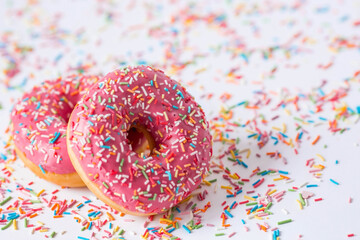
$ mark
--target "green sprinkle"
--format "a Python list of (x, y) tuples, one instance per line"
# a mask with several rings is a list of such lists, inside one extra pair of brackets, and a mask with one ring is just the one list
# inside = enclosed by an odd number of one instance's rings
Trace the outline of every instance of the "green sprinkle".
[(12, 197), (10, 196), (8, 197), (1, 202), (0, 201), (0, 206), (2, 206), (12, 199)]
[(75, 87), (75, 89), (79, 89), (78, 88), (80, 84), (80, 80), (79, 83), (78, 81)]
[(215, 235), (216, 237), (220, 236), (224, 236), (226, 234), (224, 233), (216, 233)]
[(276, 224), (281, 225), (292, 222), (292, 219), (288, 219), (286, 220), (280, 221)]
[(12, 219), (11, 221), (6, 224), (6, 225), (1, 228), (1, 230), (5, 230), (10, 227), (13, 221)]
[(56, 232), (52, 232), (50, 236), (51, 238), (55, 238), (54, 237), (56, 234)]
[(217, 181), (217, 179), (211, 179), (213, 180), (209, 180), (208, 182), (213, 183)]
[(105, 187), (106, 188), (108, 189), (109, 187), (104, 181), (103, 184)]
[(257, 202), (249, 202), (251, 203), (246, 203), (246, 207), (247, 206), (257, 205)]
[(272, 202), (269, 202), (266, 207), (265, 209), (267, 210), (272, 206)]
[(118, 84), (123, 85), (128, 85), (128, 82), (121, 82)]
[(295, 192), (297, 191), (294, 189), (288, 189), (288, 191)]
[(125, 231), (122, 229), (121, 229), (118, 235), (123, 235)]
[(143, 170), (142, 169), (142, 173), (146, 179), (147, 181), (148, 179), (148, 177), (145, 171)]
[(299, 196), (301, 204), (304, 206), (306, 205), (301, 193), (299, 193)]
[(27, 218), (25, 218), (24, 221), (24, 227), (27, 228), (28, 222)]

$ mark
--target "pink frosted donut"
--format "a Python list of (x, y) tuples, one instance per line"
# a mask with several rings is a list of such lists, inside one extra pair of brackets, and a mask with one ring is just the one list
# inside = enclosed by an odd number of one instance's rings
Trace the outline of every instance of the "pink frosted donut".
[(65, 79), (59, 78), (53, 81), (46, 81), (39, 86), (35, 86), (31, 92), (25, 93), (21, 100), (14, 106), (11, 115), (13, 139), (15, 145), (15, 149), (18, 155), (31, 170), (40, 177), (62, 186), (77, 187), (84, 186), (84, 184), (74, 169), (67, 153), (66, 136), (67, 123), (73, 108), (81, 97), (88, 89), (88, 88), (98, 80), (98, 77), (92, 76), (86, 77), (73, 75)]
[[(117, 210), (136, 215), (151, 215), (166, 211), (187, 197), (201, 182), (208, 170), (210, 160), (212, 153), (212, 140), (204, 112), (189, 93), (179, 83), (165, 75), (162, 71), (144, 66), (116, 70), (108, 74), (90, 89), (76, 106), (69, 120), (67, 139), (69, 155), (77, 172), (91, 191), (107, 204)], [(150, 145), (154, 143), (150, 154), (136, 153), (128, 139), (134, 139), (130, 131), (134, 127), (144, 134)]]

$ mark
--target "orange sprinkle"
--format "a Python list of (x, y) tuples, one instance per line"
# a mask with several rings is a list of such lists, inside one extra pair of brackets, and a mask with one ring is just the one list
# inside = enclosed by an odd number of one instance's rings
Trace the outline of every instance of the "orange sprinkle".
[(315, 145), (318, 141), (320, 139), (320, 135), (318, 135), (312, 143), (312, 145)]

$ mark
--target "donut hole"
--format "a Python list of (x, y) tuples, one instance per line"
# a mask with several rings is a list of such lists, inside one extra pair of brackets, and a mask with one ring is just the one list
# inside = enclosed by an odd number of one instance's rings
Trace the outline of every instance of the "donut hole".
[(142, 125), (137, 124), (132, 126), (131, 126), (129, 130), (127, 132), (127, 138), (132, 148), (132, 150), (138, 154), (141, 154), (150, 155), (155, 146), (155, 142), (154, 139), (149, 131), (147, 131), (146, 127)]

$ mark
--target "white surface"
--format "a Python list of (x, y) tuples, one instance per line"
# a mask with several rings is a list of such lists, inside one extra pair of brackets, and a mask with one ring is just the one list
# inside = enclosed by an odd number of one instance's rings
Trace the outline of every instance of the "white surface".
[[(202, 106), (210, 120), (218, 116), (221, 106), (229, 106), (247, 100), (252, 101), (257, 95), (253, 92), (262, 90), (272, 98), (271, 107), (260, 108), (257, 114), (263, 114), (268, 121), (277, 114), (281, 117), (265, 126), (261, 125), (262, 130), (270, 131), (273, 126), (281, 127), (283, 122), (288, 126), (287, 136), (295, 137), (294, 117), (308, 112), (312, 106), (303, 101), (300, 113), (289, 107), (293, 115), (289, 116), (282, 110), (270, 110), (281, 100), (280, 96), (270, 95), (271, 91), (281, 92), (282, 88), (287, 89), (292, 97), (300, 93), (309, 93), (325, 79), (329, 82), (323, 90), (327, 92), (340, 87), (345, 79), (353, 76), (360, 66), (359, 40), (360, 26), (356, 27), (352, 24), (360, 18), (360, 6), (358, 1), (315, 1), (299, 3), (300, 7), (294, 10), (295, 1), (247, 3), (226, 2), (222, 5), (215, 1), (195, 1), (192, 12), (206, 17), (210, 13), (226, 13), (228, 26), (235, 30), (235, 35), (225, 33), (215, 24), (197, 22), (186, 27), (185, 21), (177, 21), (173, 27), (180, 32), (175, 38), (169, 34), (170, 19), (190, 3), (183, 1), (154, 3), (130, 2), (119, 5), (102, 2), (76, 1), (51, 1), (26, 7), (26, 1), (1, 1), (0, 6), (0, 35), (10, 31), (10, 41), (33, 47), (33, 52), (27, 54), (21, 62), (21, 72), (11, 80), (11, 84), (21, 83), (25, 76), (29, 79), (24, 87), (13, 90), (6, 89), (2, 74), (0, 88), (1, 93), (0, 102), (2, 106), (0, 131), (4, 133), (9, 121), (9, 112), (15, 98), (21, 97), (23, 90), (28, 90), (45, 79), (49, 79), (69, 73), (67, 69), (80, 63), (87, 64), (95, 63), (90, 73), (105, 73), (117, 67), (120, 62), (135, 64), (142, 60), (151, 65), (160, 66), (175, 79), (181, 80)], [(360, 234), (357, 222), (360, 211), (360, 177), (358, 173), (360, 150), (359, 124), (354, 124), (355, 116), (338, 124), (351, 130), (334, 135), (329, 132), (327, 123), (316, 127), (310, 125), (304, 127), (310, 133), (298, 149), (298, 155), (289, 147), (284, 144), (273, 145), (269, 143), (259, 151), (256, 141), (248, 138), (247, 128), (235, 128), (230, 137), (241, 139), (237, 149), (251, 148), (252, 153), (249, 159), (244, 158), (249, 167), (245, 169), (224, 159), (224, 164), (244, 178), (248, 178), (252, 170), (258, 166), (263, 170), (270, 168), (287, 171), (294, 182), (286, 184), (282, 181), (274, 182), (278, 191), (301, 185), (305, 182), (320, 185), (316, 188), (303, 189), (316, 193), (305, 208), (301, 211), (296, 202), (299, 192), (287, 192), (281, 202), (274, 204), (271, 210), (274, 214), (263, 220), (252, 219), (248, 220), (243, 205), (231, 211), (235, 217), (226, 221), (233, 226), (225, 230), (216, 230), (221, 224), (221, 203), (226, 200), (229, 205), (235, 200), (242, 201), (246, 191), (253, 190), (251, 184), (259, 178), (254, 177), (243, 188), (243, 193), (233, 199), (226, 199), (226, 193), (220, 186), (229, 184), (222, 180), (221, 174), (212, 174), (209, 179), (217, 178), (218, 183), (206, 188), (209, 193), (204, 201), (197, 204), (202, 207), (209, 201), (212, 206), (202, 217), (202, 225), (213, 224), (217, 227), (206, 226), (189, 234), (182, 229), (172, 232), (183, 239), (213, 239), (215, 233), (223, 232), (227, 234), (238, 232), (232, 239), (271, 239), (271, 231), (261, 232), (256, 225), (266, 222), (273, 229), (278, 221), (291, 218), (293, 222), (279, 227), (281, 239), (298, 239), (301, 234), (303, 239), (347, 239), (347, 234), (354, 233), (357, 240)], [(50, 210), (46, 208), (44, 213), (33, 219), (29, 223), (43, 222), (50, 228), (49, 233), (57, 231), (56, 239), (77, 239), (77, 235), (90, 238), (92, 231), (82, 231), (71, 215), (60, 219), (53, 219)], [(10, 167), (14, 168), (11, 184), (4, 184), (2, 188), (15, 190), (10, 196), (16, 197), (15, 182), (25, 185), (32, 181), (36, 182), (31, 187), (37, 192), (44, 188), (49, 195), (57, 187), (37, 178), (18, 161)], [(128, 239), (139, 239), (145, 230), (143, 226), (146, 218), (127, 216), (122, 218), (117, 215), (115, 224), (126, 230), (124, 237)], [(0, 231), (0, 239), (43, 239), (46, 233), (30, 234), (31, 229), (24, 229), (20, 220), (19, 230), (15, 231), (12, 227), (5, 231)], [(83, 203), (82, 195), (94, 200), (94, 195), (86, 189), (63, 189), (57, 194), (60, 199), (76, 199)], [(320, 181), (315, 179), (304, 165), (309, 157), (326, 166)], [(342, 100), (354, 110), (359, 104), (359, 82), (352, 81), (348, 97)], [(245, 52), (253, 51), (248, 64), (240, 57), (232, 57), (235, 40), (243, 40)], [(336, 51), (329, 49), (336, 37), (351, 39), (357, 47)], [(253, 111), (236, 107), (234, 119), (244, 123), (255, 116)], [(260, 51), (281, 44), (280, 50), (275, 50), (273, 58), (264, 61)], [(219, 163), (218, 157), (229, 147), (215, 141), (213, 161)], [(238, 67), (235, 73), (244, 77), (237, 84), (229, 83), (227, 76), (229, 70)], [(265, 176), (265, 183), (255, 190), (263, 196), (276, 176)], [(282, 161), (267, 157), (266, 152), (278, 151), (287, 158), (288, 164), (284, 165)], [(312, 118), (319, 122), (318, 117), (334, 118), (334, 113), (327, 104), (327, 110)], [(174, 59), (181, 63), (195, 60), (182, 71), (175, 71), (171, 64), (178, 64)], [(173, 44), (177, 56), (170, 59), (165, 58), (166, 47)], [(157, 28), (165, 32), (163, 37), (148, 37), (150, 28)], [(225, 92), (232, 93), (232, 98), (224, 104), (219, 97)], [(332, 61), (334, 65), (325, 70), (317, 68), (319, 64), (325, 65)], [(6, 68), (6, 57), (0, 56), (0, 68)], [(311, 142), (319, 133), (322, 137), (314, 147)], [(113, 20), (108, 22), (103, 11), (113, 14)], [(278, 70), (270, 77), (266, 76), (276, 65)], [(245, 232), (241, 219), (245, 220), (250, 232)], [(320, 162), (315, 154), (321, 154), (327, 162)], [(233, 14), (237, 6), (242, 9), (237, 17)], [(328, 11), (321, 13), (316, 9), (328, 6)], [(300, 37), (287, 43), (296, 33), (301, 33)], [(55, 65), (53, 61), (60, 54), (64, 55)], [(339, 182), (339, 186), (329, 182), (330, 177)], [(98, 240), (107, 234), (95, 232)], [(290, 50), (290, 57), (285, 57), (284, 48)], [(150, 226), (159, 226), (157, 217)], [(182, 224), (190, 217), (184, 214)], [(1, 133), (1, 140), (6, 141), (6, 136)], [(87, 207), (80, 212), (85, 217)], [(290, 213), (286, 216), (281, 209), (285, 209)], [(205, 96), (215, 94), (209, 101)], [(261, 158), (256, 158), (255, 153), (261, 154)], [(315, 197), (324, 201), (314, 202)], [(203, 53), (207, 57), (196, 57)], [(127, 223), (125, 219), (135, 219)], [(354, 200), (348, 203), (349, 196)]]

